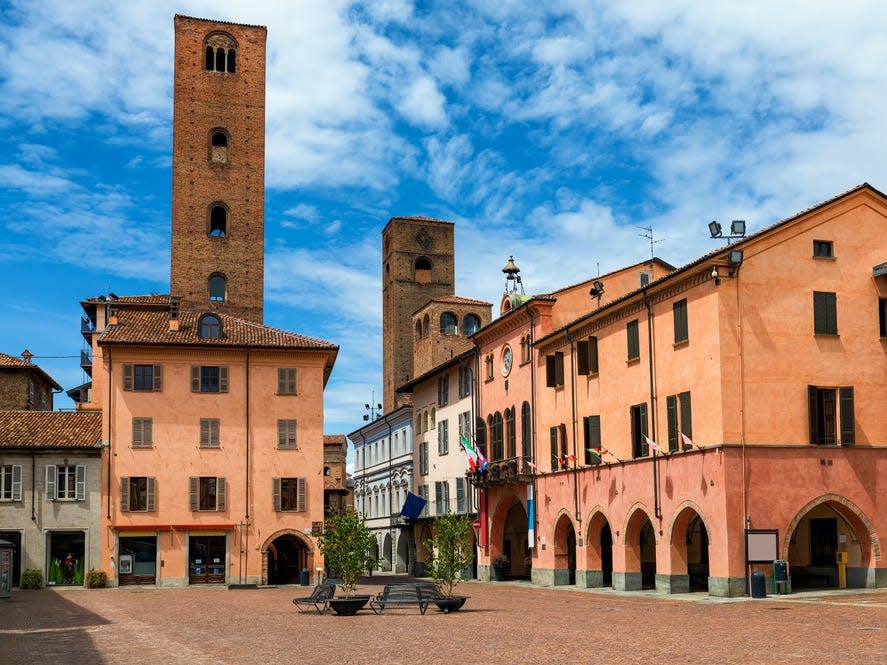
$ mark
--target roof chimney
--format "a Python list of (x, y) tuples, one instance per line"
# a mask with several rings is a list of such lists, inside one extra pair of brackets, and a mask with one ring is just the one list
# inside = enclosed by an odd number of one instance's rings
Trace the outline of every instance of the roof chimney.
[(33, 356), (33, 354), (27, 349), (26, 349), (22, 352), (21, 356), (25, 363), (27, 364), (31, 364), (31, 360)]
[(180, 326), (179, 315), (180, 297), (174, 296), (170, 296), (169, 301), (169, 331), (171, 332), (178, 331)]

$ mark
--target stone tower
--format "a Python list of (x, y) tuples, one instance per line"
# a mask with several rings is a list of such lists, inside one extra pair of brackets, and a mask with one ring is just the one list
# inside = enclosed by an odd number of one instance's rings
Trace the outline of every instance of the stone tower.
[(175, 15), (171, 293), (182, 298), (182, 307), (218, 311), (259, 323), (263, 320), (265, 73), (266, 28), (207, 20)]
[(454, 224), (424, 217), (393, 217), (382, 231), (383, 338), (383, 406), (386, 413), (397, 407), (395, 389), (413, 378), (413, 344), (412, 315), (434, 298), (453, 295), (455, 290)]

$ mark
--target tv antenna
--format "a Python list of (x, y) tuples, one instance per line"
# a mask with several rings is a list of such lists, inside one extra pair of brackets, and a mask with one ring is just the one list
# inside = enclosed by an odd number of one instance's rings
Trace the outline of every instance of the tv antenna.
[(650, 244), (650, 255), (651, 263), (654, 258), (654, 245), (664, 242), (664, 239), (654, 240), (654, 232), (652, 226), (648, 227), (637, 227), (637, 228), (646, 232), (642, 234), (637, 234), (641, 237), (648, 239)]

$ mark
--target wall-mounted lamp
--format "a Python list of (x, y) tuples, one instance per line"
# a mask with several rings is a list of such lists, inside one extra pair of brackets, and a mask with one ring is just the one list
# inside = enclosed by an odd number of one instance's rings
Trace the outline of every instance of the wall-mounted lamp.
[(744, 254), (742, 250), (732, 250), (729, 252), (728, 259), (729, 263), (733, 266), (738, 266), (742, 264), (744, 259)]
[(598, 300), (598, 305), (600, 305), (601, 298), (604, 292), (604, 286), (602, 282), (598, 280), (595, 280), (591, 289), (589, 292), (590, 295)]
[(733, 220), (731, 223), (731, 235), (738, 236), (744, 236), (746, 232), (746, 225), (745, 220)]
[(717, 221), (713, 221), (708, 224), (709, 231), (712, 238), (719, 238), (722, 234), (722, 227)]
[(739, 239), (745, 237), (746, 233), (746, 224), (745, 220), (732, 220), (730, 227), (730, 233), (725, 236), (723, 230), (722, 225), (718, 222), (714, 220), (707, 225), (712, 239), (725, 239), (729, 242), (735, 239)]

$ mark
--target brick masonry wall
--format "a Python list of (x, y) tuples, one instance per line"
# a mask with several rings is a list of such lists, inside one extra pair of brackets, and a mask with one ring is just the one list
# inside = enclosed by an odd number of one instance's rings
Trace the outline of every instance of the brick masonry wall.
[[(263, 320), (265, 75), (265, 53), (266, 31), (265, 27), (236, 25), (175, 16), (175, 47), (171, 285), (172, 293), (183, 297), (183, 307), (216, 310), (258, 322)], [(236, 73), (207, 72), (204, 68), (204, 43), (207, 36), (219, 31), (235, 39), (237, 50)], [(228, 232), (225, 238), (209, 237), (209, 210), (213, 203), (222, 203), (229, 211)], [(213, 129), (224, 129), (229, 135), (227, 164), (210, 161), (210, 136)], [(227, 298), (225, 303), (210, 303), (208, 296), (208, 277), (217, 271), (227, 277)]]
[(52, 388), (37, 371), (32, 374), (35, 386), (33, 404), (29, 400), (29, 380), (28, 376), (31, 371), (26, 368), (20, 369), (0, 369), (0, 410), (52, 410), (53, 401)]

